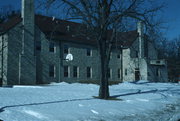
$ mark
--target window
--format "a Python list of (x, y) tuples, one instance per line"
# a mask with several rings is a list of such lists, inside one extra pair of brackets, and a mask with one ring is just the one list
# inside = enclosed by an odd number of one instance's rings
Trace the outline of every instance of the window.
[(68, 66), (64, 66), (64, 77), (70, 77), (70, 67)]
[(159, 68), (157, 68), (156, 71), (156, 76), (160, 77), (161, 73)]
[(78, 78), (79, 76), (79, 67), (75, 66), (73, 68), (73, 77), (74, 77)]
[(41, 41), (36, 41), (36, 49), (37, 51), (41, 51)]
[(158, 60), (158, 61), (155, 62), (158, 64), (162, 63)]
[(108, 68), (108, 78), (112, 78), (112, 69)]
[(147, 57), (148, 59), (148, 41), (144, 41), (144, 57)]
[(125, 69), (125, 75), (127, 75), (127, 69)]
[(68, 54), (69, 53), (69, 49), (68, 45), (64, 45), (64, 54)]
[(118, 78), (121, 78), (121, 69), (118, 69)]
[(138, 51), (135, 51), (136, 56), (135, 54), (136, 58), (138, 58)]
[(92, 50), (89, 48), (87, 48), (87, 56), (92, 56)]
[(92, 78), (92, 68), (91, 67), (87, 67), (87, 78)]
[(49, 52), (55, 52), (55, 43), (51, 41), (49, 43)]
[(49, 68), (49, 77), (55, 77), (55, 66), (54, 65), (50, 65)]
[(119, 54), (117, 54), (117, 58), (120, 59), (121, 57), (121, 55)]

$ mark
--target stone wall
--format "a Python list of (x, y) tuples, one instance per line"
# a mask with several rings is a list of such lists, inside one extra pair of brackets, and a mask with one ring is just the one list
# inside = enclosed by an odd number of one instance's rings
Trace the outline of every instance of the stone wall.
[[(48, 39), (47, 40), (45, 36), (37, 27), (36, 32), (36, 41), (41, 41), (41, 50), (40, 52), (36, 51), (37, 57), (37, 75), (39, 83), (60, 82), (64, 81), (67, 82), (99, 82), (100, 78), (100, 60), (99, 53), (96, 47), (91, 45), (79, 44), (74, 43), (70, 42), (60, 41)], [(121, 69), (121, 59), (117, 57), (117, 53), (120, 54), (120, 50), (114, 49), (112, 53), (110, 64), (109, 64), (112, 71), (112, 75), (111, 76), (110, 81), (119, 81), (120, 83), (121, 79), (118, 76), (118, 69)], [(68, 46), (70, 52), (73, 56), (73, 61), (66, 61), (65, 58), (65, 54), (63, 54), (64, 46)], [(49, 66), (54, 64), (55, 68), (55, 77), (49, 77)], [(77, 66), (79, 69), (79, 76), (77, 77), (73, 77), (73, 66)], [(69, 76), (70, 77), (64, 77), (64, 66), (69, 66), (70, 71)], [(50, 41), (54, 42), (55, 46), (55, 52), (49, 52), (49, 43)], [(87, 67), (91, 67), (92, 69), (92, 78), (87, 78)], [(86, 55), (87, 49), (88, 48), (92, 50), (92, 56), (88, 56)]]
[[(140, 79), (143, 80), (155, 81), (159, 81), (163, 82), (168, 80), (167, 73), (167, 65), (160, 65), (162, 66), (156, 65), (151, 65), (150, 62), (152, 60), (156, 60), (158, 59), (157, 54), (157, 52), (152, 42), (150, 41), (144, 40), (147, 45), (143, 47), (148, 47), (143, 50), (148, 52), (142, 52), (148, 54), (143, 57), (144, 58), (139, 58), (139, 43), (138, 39), (130, 46), (132, 47), (123, 50), (123, 81), (134, 81), (135, 79), (135, 70), (137, 67), (140, 71)], [(158, 77), (157, 75), (157, 71), (159, 71), (160, 75)], [(127, 71), (127, 75), (126, 76), (125, 71)]]
[(18, 24), (17, 26), (11, 29), (8, 33), (8, 44), (9, 42), (8, 51), (8, 85), (20, 84), (19, 83), (19, 78), (20, 74), (19, 76), (20, 70), (19, 72), (20, 67), (20, 63), (18, 62), (20, 62), (19, 58), (20, 60), (19, 56), (21, 52), (22, 46), (22, 33), (21, 28), (22, 24)]
[[(41, 41), (41, 51), (37, 51), (36, 49), (36, 54), (37, 68), (36, 66), (37, 71), (36, 76), (37, 74), (37, 80), (38, 78), (37, 82), (40, 83), (58, 82), (60, 81), (60, 75), (59, 77), (60, 69), (59, 71), (60, 63), (60, 51), (59, 42), (57, 41), (50, 40), (46, 39), (46, 37), (36, 26), (36, 32), (35, 36), (36, 35), (35, 39), (36, 43), (37, 41)], [(55, 67), (55, 75), (54, 77), (50, 77), (49, 74), (49, 67), (50, 65), (54, 65)], [(49, 49), (49, 43), (52, 42), (53, 42), (55, 46), (55, 52), (50, 52)]]

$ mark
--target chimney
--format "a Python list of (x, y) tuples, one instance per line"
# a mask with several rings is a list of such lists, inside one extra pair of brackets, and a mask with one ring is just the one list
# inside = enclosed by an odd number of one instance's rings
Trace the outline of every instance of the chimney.
[(28, 24), (34, 24), (34, 0), (22, 0), (22, 5), (21, 16), (23, 20), (23, 25)]
[(21, 47), (21, 51), (19, 54), (19, 76), (18, 74), (19, 80), (19, 84), (26, 84), (24, 85), (32, 84), (36, 84), (36, 65), (35, 48), (35, 32), (34, 27), (35, 29), (34, 20), (34, 0), (21, 0), (22, 4), (21, 12), (22, 22), (22, 39), (21, 43), (22, 43)]
[(137, 31), (139, 35), (138, 39), (139, 41), (139, 58), (143, 58), (144, 56), (144, 23), (141, 21), (140, 20), (137, 24)]
[[(22, 48), (22, 54), (25, 52), (25, 48), (26, 50), (28, 44), (31, 44), (27, 41), (30, 41), (32, 45), (33, 42), (34, 44), (34, 17), (35, 19), (34, 14), (34, 0), (22, 0), (22, 6), (21, 15), (22, 19), (23, 31)], [(32, 47), (31, 49), (33, 49)]]

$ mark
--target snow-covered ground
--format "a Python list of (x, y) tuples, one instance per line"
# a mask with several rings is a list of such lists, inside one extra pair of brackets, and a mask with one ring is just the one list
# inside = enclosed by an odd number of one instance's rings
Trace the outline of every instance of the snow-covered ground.
[(69, 84), (65, 83), (53, 84), (46, 86), (15, 86), (12, 88), (0, 88), (0, 119), (4, 121), (101, 121), (99, 120), (108, 121), (148, 121), (178, 121), (180, 118), (180, 84), (162, 83), (143, 83), (141, 82), (136, 84), (132, 83), (122, 83), (118, 85), (110, 86), (110, 95), (123, 100), (101, 100), (92, 97), (98, 95), (99, 86), (91, 84)]

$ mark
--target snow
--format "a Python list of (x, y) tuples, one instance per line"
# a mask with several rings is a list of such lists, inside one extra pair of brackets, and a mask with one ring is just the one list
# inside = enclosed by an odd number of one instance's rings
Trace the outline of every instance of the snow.
[(0, 88), (0, 119), (4, 121), (97, 121), (101, 120), (110, 121), (127, 121), (148, 120), (146, 121), (155, 120), (172, 121), (176, 121), (180, 119), (180, 84), (170, 83), (151, 83), (142, 80), (142, 81), (135, 83), (131, 83), (127, 82), (116, 85), (110, 86), (110, 95), (117, 98), (117, 100), (102, 100), (92, 97), (94, 96), (98, 96), (98, 92), (99, 86), (92, 84), (78, 84), (80, 83), (69, 84), (64, 82), (60, 83), (53, 83), (49, 85), (43, 86), (15, 86), (12, 88)]

